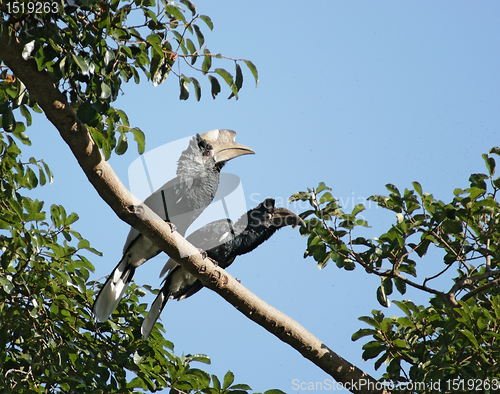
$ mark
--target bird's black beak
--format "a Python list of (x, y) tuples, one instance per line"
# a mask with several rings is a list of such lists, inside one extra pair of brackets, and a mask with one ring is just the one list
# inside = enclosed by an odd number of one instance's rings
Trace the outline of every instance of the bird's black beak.
[(300, 225), (301, 226), (305, 226), (304, 221), (300, 217), (290, 210), (286, 208), (280, 207), (282, 208), (277, 208), (273, 211), (272, 218), (272, 223), (274, 227), (281, 228), (287, 226), (291, 226), (295, 228)]
[(236, 132), (231, 130), (217, 129), (205, 133), (200, 136), (213, 146), (214, 160), (218, 163), (225, 162), (237, 157), (248, 154), (255, 154), (255, 152), (250, 148), (235, 142)]

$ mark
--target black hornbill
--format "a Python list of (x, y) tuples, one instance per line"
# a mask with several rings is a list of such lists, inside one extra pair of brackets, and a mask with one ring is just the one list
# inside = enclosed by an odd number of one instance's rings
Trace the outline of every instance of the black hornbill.
[[(187, 240), (202, 251), (222, 268), (227, 268), (232, 264), (236, 257), (250, 252), (272, 236), (279, 229), (286, 226), (304, 225), (302, 219), (287, 208), (275, 208), (275, 199), (267, 199), (254, 208), (243, 215), (235, 224), (229, 219), (222, 219), (210, 223), (188, 236)], [(142, 325), (141, 330), (144, 340), (148, 337), (163, 308), (169, 299), (182, 300), (198, 292), (204, 286), (200, 281), (172, 259), (170, 259), (162, 270), (160, 277), (169, 271), (162, 287)]]
[[(181, 155), (178, 161), (177, 176), (167, 183), (146, 199), (144, 203), (163, 219), (173, 224), (178, 232), (183, 236), (188, 228), (212, 201), (218, 188), (220, 171), (227, 161), (242, 155), (253, 154), (253, 150), (235, 142), (235, 131), (221, 129), (194, 136), (188, 147)], [(107, 320), (118, 304), (125, 290), (132, 279), (136, 268), (162, 251), (154, 245), (150, 240), (135, 229), (131, 228), (124, 246), (122, 258), (101, 289), (93, 305), (93, 313), (101, 321)]]

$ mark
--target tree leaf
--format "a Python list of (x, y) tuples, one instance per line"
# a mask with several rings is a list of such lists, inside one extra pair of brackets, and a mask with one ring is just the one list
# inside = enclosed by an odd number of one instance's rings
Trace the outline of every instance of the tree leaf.
[(101, 93), (100, 97), (103, 101), (104, 100), (108, 99), (111, 95), (111, 89), (109, 85), (104, 82), (102, 82), (101, 85)]
[(403, 296), (406, 292), (406, 283), (402, 280), (399, 278), (395, 277), (394, 279), (394, 283), (396, 287), (396, 288)]
[(87, 124), (93, 120), (96, 116), (97, 115), (97, 111), (88, 100), (79, 106), (77, 110), (77, 115), (80, 120), (83, 123)]
[(307, 192), (297, 192), (290, 196), (288, 200), (289, 202), (300, 201), (309, 201), (311, 197), (311, 193)]
[(213, 71), (215, 72), (221, 76), (227, 84), (232, 90), (235, 97), (238, 98), (238, 94), (236, 87), (234, 83), (233, 76), (226, 70), (221, 68), (217, 68)]
[(256, 88), (258, 85), (259, 80), (258, 76), (258, 72), (256, 67), (252, 62), (248, 60), (244, 60), (245, 63), (252, 73), (254, 77), (256, 84)]
[(173, 16), (176, 20), (181, 21), (185, 23), (187, 23), (185, 18), (179, 6), (175, 5), (173, 2), (169, 2), (165, 8), (165, 11)]
[(180, 0), (180, 2), (186, 5), (191, 12), (193, 17), (196, 15), (196, 7), (194, 3), (193, 3), (189, 0)]
[(490, 149), (488, 153), (492, 153), (500, 156), (500, 147), (494, 147)]
[(80, 69), (82, 74), (84, 76), (88, 74), (89, 70), (89, 65), (87, 61), (81, 56), (80, 55), (76, 55), (73, 53), (71, 53), (73, 59)]
[(208, 77), (210, 81), (211, 85), (211, 93), (214, 100), (219, 93), (220, 93), (221, 89), (220, 85), (217, 79), (217, 78), (214, 77), (210, 75)]
[(128, 148), (128, 144), (126, 135), (124, 133), (120, 133), (120, 137), (118, 138), (118, 142), (115, 148), (115, 153), (119, 155), (123, 155), (126, 151)]
[(390, 306), (390, 302), (386, 295), (385, 290), (383, 286), (379, 286), (377, 290), (377, 299), (380, 304), (385, 307), (389, 307)]
[(189, 92), (188, 88), (187, 83), (188, 82), (185, 77), (181, 75), (180, 79), (179, 77), (180, 91), (180, 100), (187, 100), (189, 97)]
[(14, 130), (12, 132), (13, 135), (17, 138), (24, 144), (30, 146), (31, 146), (31, 142), (24, 132), (26, 130), (26, 126), (21, 122), (16, 122)]
[(495, 173), (495, 166), (496, 168), (495, 160), (487, 155), (486, 154), (482, 154), (482, 156), (484, 160), (489, 173), (490, 177), (494, 175)]
[(204, 44), (205, 41), (203, 33), (202, 34), (201, 30), (198, 25), (195, 24), (193, 25), (198, 41), (200, 49)]
[(234, 381), (234, 374), (230, 371), (229, 371), (225, 374), (224, 378), (222, 390), (226, 390)]
[(370, 329), (361, 329), (351, 335), (351, 340), (354, 341), (355, 341), (363, 337), (376, 334), (377, 332), (376, 330)]
[(418, 194), (422, 197), (423, 193), (422, 192), (422, 188), (419, 182), (415, 181), (413, 183), (412, 181), (413, 188), (414, 186), (415, 192), (416, 190)]
[(210, 55), (210, 51), (207, 49), (205, 49), (204, 52), (204, 59), (202, 65), (202, 73), (205, 74), (210, 70), (212, 62), (212, 58)]
[[(236, 74), (235, 85), (238, 92), (239, 92), (242, 86), (243, 82), (243, 75), (241, 69), (241, 68), (237, 62), (235, 66)], [(235, 95), (232, 93), (230, 93), (232, 94), (228, 97), (231, 98)]]
[(394, 193), (399, 196), (401, 196), (401, 195), (398, 189), (395, 185), (389, 183), (385, 185), (387, 189), (393, 193)]
[(11, 107), (7, 105), (7, 108), (3, 111), (2, 116), (2, 125), (3, 129), (7, 132), (10, 132), (14, 130), (15, 126), (15, 120), (13, 112)]
[(197, 101), (200, 101), (201, 97), (201, 87), (198, 80), (196, 78), (192, 77), (190, 79), (193, 84), (195, 92), (195, 96)]
[(210, 17), (206, 15), (200, 15), (200, 19), (202, 19), (206, 24), (209, 28), (211, 30), (213, 30), (213, 26), (214, 28), (212, 21)]

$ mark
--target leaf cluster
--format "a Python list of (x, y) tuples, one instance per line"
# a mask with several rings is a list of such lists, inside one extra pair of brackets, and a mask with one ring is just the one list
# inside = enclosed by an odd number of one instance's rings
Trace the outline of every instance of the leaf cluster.
[[(431, 302), (431, 307), (418, 306), (408, 300), (394, 302), (405, 314), (401, 317), (385, 317), (381, 311), (372, 311), (372, 316), (363, 316), (359, 318), (372, 328), (363, 328), (353, 334), (352, 339), (356, 340), (370, 335), (373, 339), (363, 346), (363, 356), (365, 360), (376, 359), (375, 364), (377, 370), (384, 362), (387, 366), (382, 379), (395, 383), (420, 382), (427, 383), (426, 389), (417, 391), (422, 393), (433, 392), (430, 383), (441, 381), (443, 390), (451, 387), (445, 382), (454, 381), (470, 382), (479, 380), (492, 382), (500, 380), (500, 369), (498, 365), (500, 354), (500, 298), (497, 294), (486, 301), (476, 301), (471, 298), (466, 301), (459, 301), (457, 307), (451, 307), (435, 298)], [(455, 387), (451, 392), (471, 392), (471, 388), (466, 383)]]
[[(497, 325), (486, 321), (495, 318), (499, 293), (500, 273), (500, 206), (496, 198), (500, 187), (500, 177), (495, 176), (496, 164), (494, 156), (500, 154), (500, 149), (495, 147), (483, 155), (488, 173), (469, 176), (470, 187), (455, 189), (453, 199), (446, 203), (425, 192), (418, 182), (412, 182), (413, 188), (400, 191), (395, 185), (387, 184), (388, 195), (373, 195), (367, 200), (394, 214), (395, 221), (388, 230), (377, 237), (367, 238), (355, 235), (356, 227), (369, 225), (359, 214), (367, 207), (357, 204), (351, 212), (345, 212), (331, 193), (331, 189), (321, 182), (317, 188), (293, 194), (289, 201), (308, 201), (312, 208), (301, 214), (307, 225), (300, 232), (308, 238), (304, 257), (312, 256), (321, 269), (332, 259), (340, 269), (352, 270), (359, 265), (369, 274), (380, 276), (380, 285), (376, 290), (376, 298), (382, 306), (388, 307), (395, 288), (403, 296), (408, 286), (431, 294), (431, 307), (416, 307), (409, 301), (394, 302), (407, 314), (402, 318), (385, 318), (380, 311), (373, 311), (373, 317), (360, 319), (376, 328), (359, 330), (352, 339), (372, 335), (374, 340), (363, 346), (365, 360), (381, 355), (376, 362), (377, 369), (384, 362), (388, 364), (386, 378), (411, 380), (422, 379), (432, 380), (448, 371), (446, 376), (461, 377), (474, 376), (473, 371), (479, 370), (491, 372), (498, 376), (492, 360), (498, 356), (496, 348)], [(442, 260), (425, 266), (434, 268), (434, 273), (424, 278), (418, 276), (418, 264), (422, 265), (431, 248), (435, 249), (431, 256), (442, 256)], [(452, 284), (449, 290), (432, 286), (433, 279), (446, 276)], [(454, 346), (455, 353), (451, 352), (449, 343), (458, 342), (461, 337), (462, 346)], [(410, 373), (406, 375), (401, 361), (411, 365)], [(488, 334), (483, 334), (487, 326)]]
[[(173, 2), (164, 0), (113, 0), (109, 1), (87, 0), (76, 0), (74, 7), (61, 0), (55, 13), (15, 13), (4, 4), (0, 4), (0, 34), (6, 34), (24, 44), (23, 59), (34, 59), (39, 70), (47, 71), (56, 85), (65, 93), (68, 100), (77, 112), (77, 116), (88, 128), (107, 159), (113, 150), (116, 154), (122, 154), (128, 149), (128, 138), (132, 135), (137, 144), (139, 153), (145, 152), (145, 135), (138, 127), (131, 127), (125, 114), (111, 105), (118, 98), (123, 82), (133, 81), (139, 83), (142, 74), (156, 86), (162, 83), (171, 72), (179, 78), (181, 100), (189, 97), (189, 84), (193, 84), (196, 100), (201, 99), (201, 83), (193, 76), (187, 76), (181, 70), (181, 66), (208, 76), (213, 98), (221, 92), (220, 77), (232, 91), (229, 97), (237, 97), (243, 83), (243, 74), (239, 63), (244, 63), (258, 82), (257, 69), (250, 60), (225, 58), (233, 61), (235, 65), (235, 77), (223, 67), (212, 67), (212, 60), (224, 56), (212, 53), (206, 46), (202, 27), (214, 29), (210, 17), (198, 13), (195, 5), (190, 0), (181, 0), (183, 7)], [(2, 117), (2, 128), (21, 136), (25, 128), (15, 120), (14, 111), (19, 107), (28, 124), (31, 120), (30, 107), (36, 110), (34, 101), (21, 83), (0, 64), (2, 71), (0, 83), (0, 113)], [(172, 69), (177, 62), (178, 73)]]
[[(164, 338), (157, 324), (149, 341), (143, 342), (140, 329), (146, 310), (146, 304), (140, 302), (145, 291), (132, 283), (111, 321), (96, 324), (90, 309), (96, 294), (96, 283), (88, 279), (94, 267), (89, 259), (90, 255), (101, 255), (74, 227), (79, 217), (76, 213), (67, 213), (63, 206), (53, 204), (46, 210), (44, 202), (23, 195), (24, 191), (52, 181), (52, 172), (45, 162), (31, 158), (26, 162), (21, 161), (21, 151), (10, 133), (0, 134), (0, 384), (2, 393), (137, 393), (145, 390), (156, 391), (168, 388), (177, 393), (244, 394), (251, 390), (247, 384), (234, 384), (234, 375), (229, 371), (221, 382), (217, 377), (192, 366), (195, 362), (210, 363), (208, 356), (199, 354), (180, 356), (174, 355), (174, 345)], [(26, 143), (30, 140), (20, 139)]]

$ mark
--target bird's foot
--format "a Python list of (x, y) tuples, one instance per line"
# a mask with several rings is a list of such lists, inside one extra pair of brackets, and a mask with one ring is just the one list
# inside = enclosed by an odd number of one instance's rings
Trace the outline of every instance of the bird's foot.
[(168, 222), (166, 222), (170, 225), (171, 231), (172, 234), (174, 232), (177, 231), (177, 228), (174, 223)]
[(205, 250), (198, 248), (198, 250), (202, 257), (202, 259), (206, 259), (208, 256), (207, 252)]

